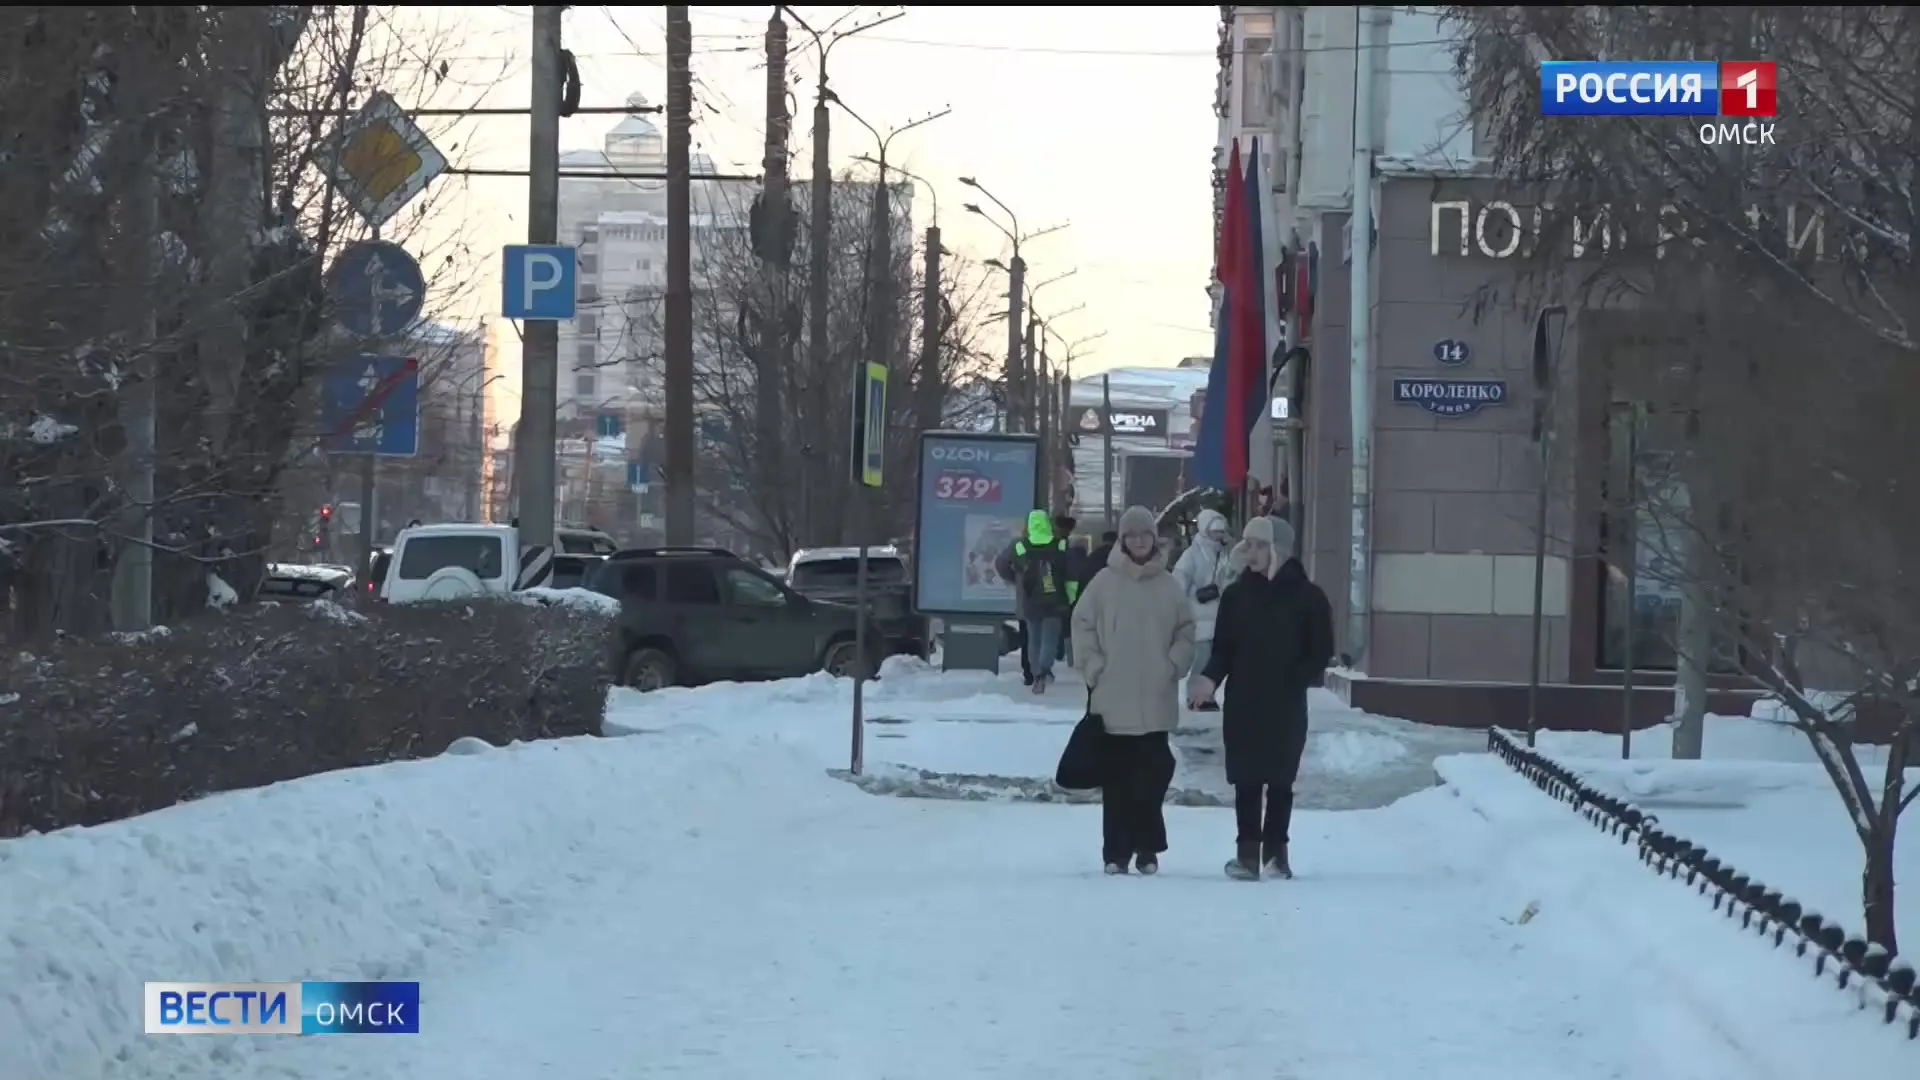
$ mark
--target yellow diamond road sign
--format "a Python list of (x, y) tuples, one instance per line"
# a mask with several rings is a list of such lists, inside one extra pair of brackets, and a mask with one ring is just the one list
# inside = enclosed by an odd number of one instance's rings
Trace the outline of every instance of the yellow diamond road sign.
[(331, 153), (325, 159), (329, 180), (371, 226), (378, 228), (423, 191), (429, 182), (447, 168), (447, 160), (401, 107), (387, 93), (379, 92), (333, 136)]

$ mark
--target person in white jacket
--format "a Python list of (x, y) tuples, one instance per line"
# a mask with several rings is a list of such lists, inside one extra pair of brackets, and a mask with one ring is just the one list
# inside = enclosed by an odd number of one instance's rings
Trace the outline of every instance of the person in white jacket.
[[(1194, 617), (1196, 642), (1191, 670), (1186, 674), (1190, 677), (1203, 670), (1210, 657), (1220, 594), (1233, 579), (1236, 571), (1227, 555), (1232, 545), (1226, 518), (1216, 510), (1202, 509), (1199, 513), (1194, 541), (1176, 562), (1172, 574), (1187, 598)], [(1203, 711), (1218, 711), (1219, 705), (1209, 700), (1199, 708)]]

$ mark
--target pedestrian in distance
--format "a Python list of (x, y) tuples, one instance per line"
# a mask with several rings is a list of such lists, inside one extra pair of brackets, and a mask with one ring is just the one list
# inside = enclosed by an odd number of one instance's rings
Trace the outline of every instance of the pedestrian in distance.
[(1262, 515), (1249, 522), (1230, 559), (1244, 568), (1221, 594), (1210, 658), (1190, 688), (1190, 702), (1196, 707), (1213, 699), (1218, 687), (1228, 684), (1222, 724), (1227, 776), (1235, 791), (1237, 842), (1235, 858), (1226, 864), (1226, 874), (1238, 880), (1258, 880), (1262, 871), (1281, 878), (1293, 877), (1288, 850), (1294, 786), (1308, 734), (1308, 689), (1321, 683), (1334, 649), (1330, 603), (1322, 590), (1309, 580), (1299, 560), (1292, 557), (1293, 530), (1285, 520)]
[[(1187, 597), (1194, 613), (1196, 626), (1196, 643), (1192, 669), (1186, 674), (1196, 677), (1204, 668), (1210, 656), (1220, 596), (1234, 576), (1229, 557), (1231, 542), (1226, 517), (1213, 509), (1201, 509), (1198, 515), (1194, 540), (1175, 562), (1172, 574)], [(1209, 701), (1199, 707), (1203, 711), (1218, 711), (1217, 703)]]
[(1075, 537), (1077, 519), (1068, 514), (1056, 514), (1053, 518), (1054, 536), (1064, 542), (1066, 571), (1069, 582), (1069, 609), (1059, 637), (1059, 649), (1056, 661), (1071, 665), (1071, 635), (1066, 628), (1070, 627), (1071, 612), (1085, 586), (1097, 568), (1087, 568), (1088, 554), (1083, 537)]
[(1089, 714), (1098, 716), (1106, 733), (1103, 793), (1103, 861), (1106, 874), (1126, 874), (1130, 860), (1142, 874), (1154, 874), (1167, 843), (1163, 804), (1176, 767), (1168, 739), (1179, 718), (1179, 683), (1192, 661), (1195, 628), (1192, 609), (1158, 553), (1153, 514), (1136, 505), (1121, 516), (1119, 534), (1105, 567), (1096, 573), (1072, 615), (1074, 661), (1089, 687)]
[(1043, 694), (1051, 683), (1068, 614), (1078, 596), (1078, 585), (1069, 577), (1066, 537), (1054, 535), (1052, 518), (1044, 509), (1030, 511), (1024, 536), (1007, 549), (995, 567), (1002, 577), (1014, 584), (1024, 616), (1024, 657), (1032, 677), (1030, 685), (1035, 694)]

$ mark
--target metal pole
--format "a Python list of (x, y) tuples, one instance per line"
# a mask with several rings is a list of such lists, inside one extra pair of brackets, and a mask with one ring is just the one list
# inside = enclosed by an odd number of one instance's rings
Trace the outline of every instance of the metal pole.
[[(864, 762), (864, 684), (867, 678), (867, 642), (868, 563), (866, 539), (866, 487), (857, 478), (853, 485), (851, 515), (855, 543), (859, 546), (856, 562), (856, 620), (854, 682), (852, 694), (850, 771), (855, 777), (862, 774)], [(856, 457), (855, 469), (861, 464)]]
[(1531, 648), (1527, 705), (1527, 745), (1532, 748), (1536, 743), (1538, 727), (1538, 702), (1541, 679), (1544, 622), (1543, 615), (1544, 584), (1549, 504), (1549, 481), (1551, 461), (1551, 434), (1549, 430), (1539, 433), (1539, 489), (1536, 502), (1535, 527), (1536, 534), (1533, 581), (1533, 599), (1530, 642)]
[[(520, 494), (518, 512), (520, 542), (524, 545), (552, 547), (557, 483), (558, 322), (532, 319), (523, 326), (522, 414), (516, 448), (516, 479)], [(533, 8), (532, 81), (529, 156), (528, 244), (549, 245), (557, 242), (559, 185), (559, 118), (562, 78), (560, 69), (562, 6), (548, 5)], [(363, 520), (371, 513), (370, 499), (363, 499)]]
[(1624, 411), (1626, 418), (1626, 461), (1621, 519), (1622, 523), (1617, 550), (1623, 555), (1621, 569), (1625, 587), (1625, 607), (1622, 665), (1621, 753), (1623, 759), (1631, 759), (1634, 726), (1636, 611), (1638, 540), (1636, 527), (1637, 487), (1637, 454), (1639, 411), (1638, 406), (1630, 406)]
[(1022, 361), (1025, 338), (1023, 332), (1023, 307), (1026, 265), (1016, 246), (1009, 265), (1008, 330), (1008, 341), (1006, 367), (1007, 432), (1024, 432), (1024, 409), (1021, 403), (1024, 399), (1026, 382)]
[(378, 455), (373, 453), (365, 454), (361, 463), (360, 492), (361, 513), (360, 564), (361, 572), (370, 572), (376, 546), (377, 509), (376, 504)]
[(695, 530), (694, 439), (690, 163), (692, 89), (690, 64), (692, 35), (689, 6), (668, 6), (666, 14), (668, 86), (667, 117), (667, 285), (664, 316), (664, 366), (666, 429), (666, 539), (669, 546), (693, 544)]
[(1102, 373), (1102, 405), (1101, 420), (1103, 451), (1103, 466), (1102, 471), (1105, 530), (1117, 530), (1114, 511), (1113, 482), (1114, 455), (1112, 438), (1110, 373)]
[(1372, 348), (1373, 298), (1373, 238), (1375, 230), (1372, 207), (1375, 126), (1374, 114), (1382, 37), (1381, 13), (1373, 5), (1355, 8), (1358, 21), (1352, 174), (1353, 209), (1349, 224), (1351, 237), (1349, 338), (1351, 535), (1349, 557), (1348, 642), (1351, 662), (1365, 669), (1371, 641), (1370, 616), (1372, 573), (1372, 475), (1374, 360)]

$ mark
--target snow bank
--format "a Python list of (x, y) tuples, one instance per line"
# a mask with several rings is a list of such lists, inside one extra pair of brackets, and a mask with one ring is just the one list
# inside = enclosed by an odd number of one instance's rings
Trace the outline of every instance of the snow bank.
[[(1904, 1028), (1881, 1024), (1879, 1015), (1859, 1010), (1856, 995), (1835, 990), (1831, 979), (1814, 979), (1811, 962), (1770, 944), (1713, 908), (1709, 899), (1639, 863), (1634, 849), (1599, 831), (1565, 804), (1549, 799), (1492, 754), (1443, 756), (1434, 763), (1445, 789), (1495, 826), (1497, 839), (1487, 850), (1488, 872), (1506, 882), (1511, 902), (1499, 917), (1551, 929), (1575, 928), (1551, 938), (1574, 980), (1582, 969), (1629, 963), (1673, 988), (1671, 1012), (1660, 1005), (1643, 1015), (1653, 1026), (1638, 1037), (1680, 1045), (1683, 1028), (1691, 1040), (1710, 1030), (1725, 1044), (1741, 1048), (1751, 1077), (1810, 1077), (1840, 1071), (1859, 1076), (1910, 1076), (1920, 1064), (1920, 1043), (1906, 1040)], [(1683, 1068), (1677, 1075), (1714, 1075)], [(1535, 949), (1549, 943), (1534, 937)]]
[[(144, 1038), (140, 986), (146, 980), (236, 981), (418, 979), (558, 901), (585, 866), (618, 850), (660, 850), (693, 834), (753, 826), (738, 805), (795, 807), (807, 798), (864, 798), (789, 756), (759, 754), (683, 732), (673, 754), (661, 754), (661, 739), (582, 739), (524, 744), (488, 751), (469, 745), (440, 758), (328, 774), (251, 791), (222, 795), (108, 825), (0, 842), (0, 1062), (0, 1076), (12, 1080), (92, 1080), (100, 1077), (199, 1080), (233, 1071), (206, 1056), (248, 1054), (244, 1041)], [(659, 832), (636, 846), (635, 832)]]
[(603, 594), (582, 588), (557, 589), (546, 587), (535, 587), (512, 593), (513, 597), (527, 603), (547, 605), (561, 605), (618, 617), (620, 610), (619, 601)]
[[(1600, 761), (1560, 757), (1560, 762), (1602, 792), (1630, 800), (1659, 819), (1664, 829), (1701, 845), (1738, 868), (1800, 900), (1805, 907), (1857, 933), (1865, 927), (1860, 887), (1864, 855), (1841, 799), (1823, 770), (1817, 764), (1775, 761)], [(1897, 924), (1909, 949), (1920, 930), (1920, 820), (1909, 814), (1897, 839), (1895, 866)], [(1920, 768), (1909, 771), (1908, 788), (1920, 782)]]

